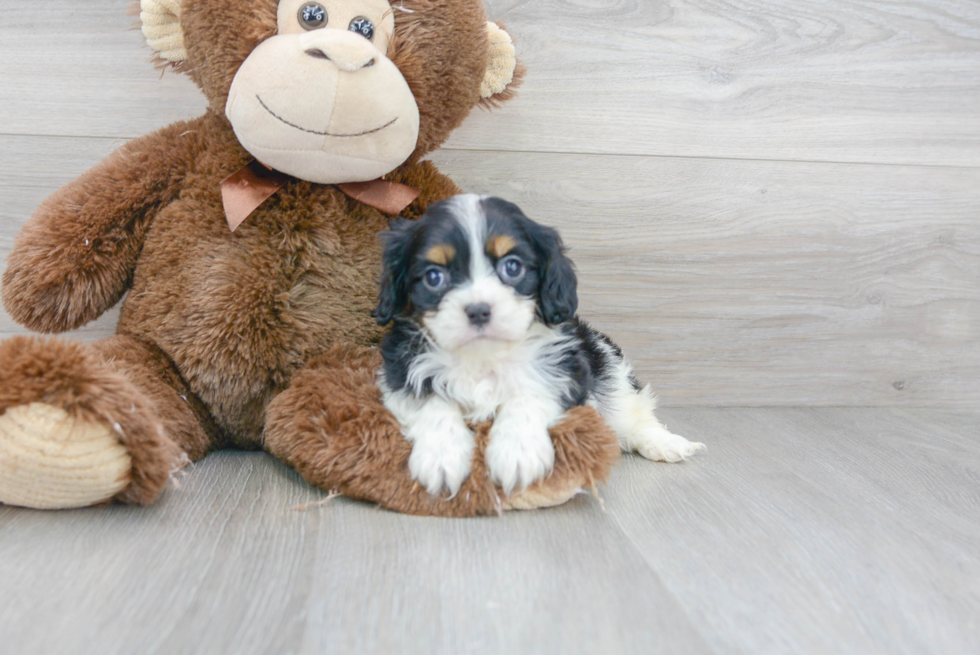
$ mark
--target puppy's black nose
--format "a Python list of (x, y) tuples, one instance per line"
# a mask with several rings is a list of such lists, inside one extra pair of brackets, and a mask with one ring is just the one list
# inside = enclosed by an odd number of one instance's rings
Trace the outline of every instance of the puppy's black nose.
[(478, 327), (482, 326), (490, 321), (491, 311), (489, 304), (485, 303), (480, 303), (467, 306), (465, 309), (467, 315), (470, 323)]

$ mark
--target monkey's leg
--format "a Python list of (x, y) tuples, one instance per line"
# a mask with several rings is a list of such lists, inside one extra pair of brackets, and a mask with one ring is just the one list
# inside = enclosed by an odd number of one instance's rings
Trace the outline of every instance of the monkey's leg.
[(156, 500), (173, 473), (190, 460), (201, 458), (209, 449), (214, 432), (203, 427), (210, 422), (201, 404), (193, 397), (167, 357), (156, 348), (124, 335), (117, 335), (91, 345), (55, 338), (15, 337), (0, 343), (0, 503), (44, 509), (79, 507), (103, 503), (115, 499), (128, 503), (149, 504)]

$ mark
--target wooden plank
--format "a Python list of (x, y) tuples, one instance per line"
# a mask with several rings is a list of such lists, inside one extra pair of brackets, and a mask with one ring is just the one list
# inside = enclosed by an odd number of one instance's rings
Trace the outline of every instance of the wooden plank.
[[(980, 83), (980, 6), (971, 0), (936, 0), (871, 4), (857, 0), (746, 0), (588, 3), (553, 0), (534, 2), (495, 0), (487, 3), (490, 16), (507, 22), (530, 72), (520, 97), (500, 112), (476, 112), (450, 141), (450, 148), (923, 164), (980, 165)], [(200, 93), (186, 77), (168, 73), (162, 77), (148, 62), (149, 54), (122, 0), (50, 0), (41, 19), (34, 4), (1, 0), (4, 21), (0, 29), (0, 107), (4, 107), (3, 133), (133, 137), (178, 119), (198, 116), (206, 105)]]
[(709, 450), (683, 466), (662, 466), (633, 458), (617, 468), (604, 494), (606, 508), (687, 610), (716, 653), (974, 653), (980, 640), (980, 553), (980, 492), (976, 483), (980, 464), (980, 438), (976, 411), (968, 428), (963, 420), (949, 422), (941, 412), (852, 409), (671, 409), (662, 413), (672, 430), (707, 443)]
[[(11, 652), (80, 653), (173, 652), (160, 648), (175, 637), (199, 640), (185, 652), (285, 652), (295, 643), (288, 630), (299, 618), (289, 601), (302, 598), (301, 591), (307, 583), (306, 569), (314, 554), (305, 536), (310, 517), (287, 508), (315, 498), (317, 493), (262, 455), (224, 455), (192, 467), (181, 490), (167, 492), (163, 500), (150, 508), (118, 507), (46, 513), (0, 506), (3, 600), (0, 604), (0, 629)], [(211, 621), (214, 631), (189, 632), (201, 620)], [(259, 619), (276, 629), (258, 630)], [(226, 640), (215, 648), (218, 634)]]
[(51, 513), (0, 507), (0, 575), (5, 590), (0, 605), (0, 631), (9, 652), (102, 654), (144, 652), (273, 653), (404, 653), (517, 652), (556, 653), (636, 652), (707, 653), (704, 641), (595, 500), (585, 496), (556, 511), (520, 513), (497, 520), (432, 520), (398, 515), (342, 499), (301, 512), (289, 508), (322, 495), (264, 454), (224, 453), (210, 457), (190, 471), (183, 486), (149, 509), (118, 507)]
[(153, 53), (146, 44), (139, 29), (138, 17), (130, 14), (132, 3), (127, 0), (87, 0), (83, 2), (55, 0), (41, 7), (10, 0), (0, 0), (0, 11), (4, 17), (0, 30), (0, 61), (4, 62), (0, 75), (0, 106), (3, 112), (0, 133), (84, 136), (136, 137), (180, 119), (192, 118), (203, 113), (207, 104), (205, 98), (187, 76), (156, 70), (152, 62)]
[[(344, 504), (329, 520), (333, 530), (320, 532), (337, 555), (331, 559), (324, 558), (315, 578), (323, 581), (331, 569), (349, 572), (342, 577), (330, 573), (330, 586), (319, 585), (323, 592), (335, 597), (353, 594), (348, 580), (358, 580), (373, 607), (372, 627), (358, 636), (348, 626), (358, 624), (358, 602), (340, 603), (310, 612), (311, 626), (303, 645), (316, 652), (336, 643), (338, 652), (391, 652), (429, 646), (446, 653), (473, 652), (520, 653), (709, 652), (694, 625), (678, 610), (672, 597), (661, 594), (661, 587), (593, 498), (583, 497), (555, 511), (509, 514), (500, 521), (451, 521), (393, 518), (383, 512), (371, 515), (369, 521), (355, 519), (363, 515), (358, 508)], [(376, 544), (372, 553), (365, 558), (363, 544)]]
[(462, 652), (969, 653), (980, 643), (980, 558), (974, 545), (980, 540), (980, 436), (977, 412), (876, 409), (672, 409), (662, 412), (671, 429), (707, 442), (708, 450), (681, 466), (626, 457), (602, 491), (603, 505), (586, 495), (554, 510), (461, 521), (405, 517), (339, 498), (298, 512), (290, 509), (324, 497), (289, 470), (260, 453), (220, 453), (199, 463), (156, 505), (43, 513), (0, 506), (1, 633), (10, 652), (104, 654), (140, 652), (358, 652), (455, 653)]
[(520, 204), (532, 218), (562, 229), (580, 271), (581, 314), (614, 337), (634, 361), (642, 377), (653, 383), (664, 405), (928, 405), (973, 408), (980, 398), (980, 253), (980, 170), (761, 162), (440, 151), (432, 158), (466, 190), (501, 195)]
[(527, 82), (515, 104), (493, 116), (477, 115), (449, 141), (449, 148), (500, 149), (814, 161), (980, 165), (980, 82), (980, 6), (970, 0), (933, 0), (871, 4), (858, 0), (673, 0), (669, 2), (597, 2), (495, 0), (487, 4), (491, 15), (504, 21), (518, 39), (519, 52), (529, 67)]
[[(644, 378), (653, 383), (664, 405), (926, 405), (973, 408), (980, 399), (980, 355), (975, 347), (980, 328), (980, 169), (841, 165), (514, 153), (440, 151), (433, 160), (467, 190), (499, 194), (520, 204), (531, 217), (562, 228), (580, 270), (582, 315), (620, 341)], [(0, 147), (13, 156), (0, 163), (0, 256), (4, 261), (18, 226), (42, 197), (106, 155), (112, 140), (0, 137)], [(86, 328), (81, 337), (91, 340), (111, 333), (115, 322), (110, 316)], [(0, 313), (0, 336), (23, 332), (5, 313)]]

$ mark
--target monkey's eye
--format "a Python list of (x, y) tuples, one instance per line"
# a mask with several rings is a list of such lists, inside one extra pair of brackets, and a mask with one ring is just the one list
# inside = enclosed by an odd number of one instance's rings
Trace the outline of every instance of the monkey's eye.
[(354, 18), (350, 23), (349, 28), (350, 31), (360, 34), (369, 40), (372, 39), (374, 32), (374, 27), (371, 21), (362, 16)]
[(447, 274), (442, 270), (438, 268), (430, 268), (423, 274), (423, 283), (428, 290), (433, 291), (437, 291), (444, 287), (448, 280)]
[(500, 260), (497, 265), (497, 271), (503, 281), (513, 284), (520, 281), (525, 275), (526, 269), (522, 261), (514, 255)]
[(312, 30), (320, 28), (327, 24), (328, 18), (326, 10), (320, 3), (310, 2), (303, 5), (298, 12), (298, 19), (302, 27), (307, 30)]

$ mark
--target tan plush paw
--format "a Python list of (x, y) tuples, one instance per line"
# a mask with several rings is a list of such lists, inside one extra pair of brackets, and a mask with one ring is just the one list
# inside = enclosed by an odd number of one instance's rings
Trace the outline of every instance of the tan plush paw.
[(0, 503), (40, 509), (60, 509), (88, 506), (109, 500), (126, 487), (130, 482), (131, 457), (110, 429), (100, 423), (75, 420), (60, 408), (38, 402), (11, 408), (0, 416)]
[(480, 93), (482, 98), (488, 98), (503, 91), (512, 82), (517, 63), (516, 52), (509, 34), (494, 23), (487, 22), (487, 31), (489, 42), (489, 57), (485, 77), (481, 85)]
[(563, 485), (543, 484), (535, 485), (523, 491), (502, 499), (502, 510), (529, 510), (557, 506), (567, 502), (576, 495), (583, 492), (583, 485), (578, 482), (571, 482)]

